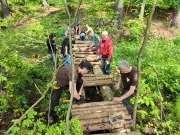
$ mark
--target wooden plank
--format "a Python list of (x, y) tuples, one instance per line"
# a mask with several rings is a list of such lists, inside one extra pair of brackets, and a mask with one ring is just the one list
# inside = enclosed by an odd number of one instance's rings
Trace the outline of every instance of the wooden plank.
[(75, 43), (78, 44), (89, 44), (93, 42), (91, 41), (84, 41), (76, 40)]
[(85, 103), (78, 105), (76, 104), (72, 105), (72, 108), (77, 108), (90, 107), (100, 106), (105, 105), (123, 105), (122, 102), (117, 103), (119, 102), (107, 101), (100, 101), (102, 102), (97, 102)]
[(121, 104), (119, 105), (105, 105), (90, 107), (86, 107), (78, 108), (74, 108), (71, 110), (72, 114), (78, 111), (82, 111), (81, 112), (85, 111), (90, 110), (94, 111), (99, 110), (101, 111), (103, 109), (107, 109), (111, 110), (113, 108), (123, 108), (125, 107)]
[(84, 80), (83, 85), (84, 87), (97, 86), (109, 85), (112, 84), (112, 80), (111, 79), (108, 79), (104, 80), (90, 80), (92, 81), (88, 80)]
[(107, 130), (114, 129), (123, 128), (124, 126), (124, 124), (130, 124), (130, 122), (129, 121), (125, 121), (125, 123), (124, 121), (122, 125), (122, 123), (117, 123), (113, 124), (105, 123), (95, 124), (87, 125), (83, 126), (83, 131), (94, 131)]
[(97, 80), (95, 81), (102, 80), (112, 79), (112, 77), (110, 76), (93, 76), (91, 77), (83, 77), (83, 80), (86, 81)]
[(125, 116), (125, 115), (123, 111), (116, 111), (112, 112), (97, 112), (85, 114), (80, 114), (75, 116), (75, 118), (82, 120), (87, 119), (95, 119), (99, 118), (108, 117), (111, 115), (121, 115), (123, 118), (124, 120)]
[(127, 119), (131, 119), (131, 117), (132, 116), (128, 115), (128, 111), (127, 110), (124, 106), (119, 106), (121, 107), (118, 107), (114, 108), (116, 107), (112, 108), (114, 107), (106, 108), (102, 108), (94, 109), (94, 108), (87, 110), (79, 111), (75, 110), (71, 111), (71, 112), (73, 116), (81, 114), (93, 113), (98, 112), (107, 112), (120, 111), (124, 111), (126, 115), (127, 113), (128, 117), (125, 118)]

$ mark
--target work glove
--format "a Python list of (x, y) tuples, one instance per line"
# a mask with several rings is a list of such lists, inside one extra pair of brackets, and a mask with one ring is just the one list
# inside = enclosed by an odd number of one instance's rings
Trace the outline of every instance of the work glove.
[(110, 63), (110, 62), (106, 60), (106, 64), (109, 65)]

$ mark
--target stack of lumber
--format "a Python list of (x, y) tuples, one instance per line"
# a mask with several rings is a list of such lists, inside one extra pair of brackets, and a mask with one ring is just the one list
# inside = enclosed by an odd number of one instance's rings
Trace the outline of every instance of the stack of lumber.
[(93, 65), (100, 65), (101, 63), (100, 64), (98, 57), (97, 59), (96, 51), (96, 47), (91, 47), (93, 48), (88, 47), (93, 43), (90, 41), (76, 41), (76, 44), (73, 44), (73, 48), (72, 49), (73, 53), (73, 57), (75, 65), (78, 65), (81, 61), (87, 59), (85, 60), (91, 61), (89, 62)]
[[(122, 103), (118, 103), (109, 101), (101, 101), (103, 102), (98, 102), (86, 103), (78, 105), (73, 105), (72, 108), (71, 112), (74, 118), (75, 118), (79, 119), (82, 125), (83, 129), (83, 131), (90, 132), (94, 131), (107, 130), (117, 130), (117, 131), (129, 128), (132, 123), (131, 118), (131, 117), (128, 113), (126, 108), (124, 107)], [(110, 123), (109, 118), (111, 116), (116, 115), (118, 114), (122, 116), (122, 119), (118, 121), (115, 123)]]

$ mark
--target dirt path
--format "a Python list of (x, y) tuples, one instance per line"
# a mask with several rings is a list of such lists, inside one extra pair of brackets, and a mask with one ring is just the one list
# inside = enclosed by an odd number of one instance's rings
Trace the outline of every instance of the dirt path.
[(41, 11), (37, 14), (35, 16), (31, 16), (24, 18), (18, 22), (14, 24), (13, 28), (20, 28), (29, 23), (31, 23), (42, 17), (44, 17), (57, 13), (61, 10), (63, 9), (60, 8), (52, 7), (48, 7), (50, 8), (47, 8)]
[(166, 38), (171, 40), (176, 38), (177, 35), (180, 34), (180, 33), (176, 28), (172, 27), (168, 27), (164, 25), (162, 21), (157, 20), (153, 20), (152, 25), (152, 26), (151, 30), (153, 35), (157, 38)]

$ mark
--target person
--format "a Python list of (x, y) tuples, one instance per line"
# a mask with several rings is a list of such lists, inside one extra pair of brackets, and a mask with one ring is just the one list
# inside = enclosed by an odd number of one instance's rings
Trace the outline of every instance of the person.
[(86, 33), (83, 31), (81, 31), (80, 36), (80, 40), (83, 41), (86, 39)]
[(68, 37), (70, 32), (72, 31), (72, 28), (68, 26), (64, 34), (66, 38), (67, 37)]
[(102, 65), (102, 69), (104, 74), (109, 75), (110, 73), (110, 66), (112, 58), (113, 49), (113, 45), (112, 40), (108, 37), (108, 33), (107, 31), (103, 31), (102, 34), (102, 39), (100, 41), (98, 51), (98, 56), (99, 60), (101, 57)]
[(55, 38), (56, 40), (56, 35), (53, 33), (51, 33), (48, 37), (47, 41), (46, 41), (48, 49), (48, 57), (51, 62), (52, 66), (51, 68), (54, 69), (55, 67), (55, 58), (54, 58), (56, 54), (57, 50), (56, 47)]
[(94, 46), (96, 46), (96, 53), (98, 53), (98, 51), (100, 39), (99, 35), (96, 34), (91, 31), (88, 31), (87, 34), (88, 38), (93, 42), (89, 47), (90, 48)]
[[(70, 37), (65, 37), (63, 41), (62, 40), (61, 54), (63, 57), (65, 61), (64, 60), (64, 65), (72, 64), (71, 63), (71, 57), (69, 52), (70, 52), (69, 38)], [(72, 44), (75, 44), (75, 42), (76, 41), (72, 40)], [(71, 36), (73, 40), (74, 35), (72, 34)]]
[(91, 28), (87, 23), (86, 25), (87, 29), (86, 33), (88, 33), (88, 31), (92, 31), (90, 32), (94, 33), (92, 26)]
[[(50, 112), (50, 116), (52, 120), (52, 121), (56, 121), (57, 117), (58, 117), (55, 112), (54, 109), (59, 103), (59, 100), (63, 91), (69, 86), (69, 92), (72, 93), (70, 92), (74, 91), (74, 95), (73, 95), (75, 99), (80, 100), (80, 96), (78, 92), (79, 92), (81, 88), (83, 83), (82, 76), (92, 69), (92, 66), (90, 62), (86, 60), (83, 60), (79, 65), (75, 67), (74, 74), (74, 80), (72, 80), (72, 64), (64, 66), (58, 69), (58, 71), (56, 75), (56, 79), (57, 83), (52, 92), (51, 99)], [(74, 89), (72, 89), (72, 83), (74, 83)]]
[(77, 19), (76, 18), (74, 22), (73, 29), (74, 35), (79, 35), (81, 30), (80, 29), (79, 20)]
[(123, 60), (118, 63), (118, 69), (120, 70), (120, 74), (117, 85), (116, 84), (116, 89), (119, 89), (120, 87), (121, 82), (123, 85), (122, 96), (118, 97), (114, 97), (113, 100), (113, 101), (117, 102), (121, 102), (121, 100), (123, 104), (127, 109), (130, 114), (132, 114), (130, 102), (131, 97), (132, 98), (136, 88), (137, 82), (137, 72), (136, 68), (131, 66), (128, 62), (129, 61)]

